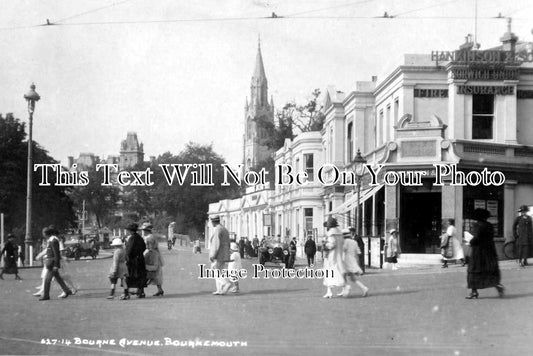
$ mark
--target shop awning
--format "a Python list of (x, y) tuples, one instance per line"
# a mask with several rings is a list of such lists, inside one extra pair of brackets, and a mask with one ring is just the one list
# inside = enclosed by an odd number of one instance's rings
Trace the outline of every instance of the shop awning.
[[(357, 195), (359, 194), (355, 193), (342, 204), (337, 207), (327, 214), (343, 214), (355, 208), (357, 204), (358, 199)], [(362, 204), (368, 199), (375, 195), (383, 186), (383, 184), (368, 188), (360, 192), (360, 198), (359, 203)]]

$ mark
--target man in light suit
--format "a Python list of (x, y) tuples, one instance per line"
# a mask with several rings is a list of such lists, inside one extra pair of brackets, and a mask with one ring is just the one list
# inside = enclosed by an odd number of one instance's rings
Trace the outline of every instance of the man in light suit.
[(42, 301), (49, 300), (50, 285), (53, 277), (58, 283), (64, 292), (58, 298), (65, 298), (74, 293), (70, 290), (66, 285), (58, 271), (60, 267), (60, 249), (58, 236), (58, 231), (52, 226), (43, 229), (43, 236), (48, 238), (45, 261), (46, 270), (46, 274), (44, 282), (44, 291), (43, 296), (38, 300)]
[[(230, 258), (230, 242), (228, 230), (220, 224), (220, 217), (216, 216), (211, 219), (212, 224), (215, 229), (210, 239), (210, 248), (209, 257), (212, 264), (211, 268), (217, 270), (227, 269)], [(231, 284), (227, 278), (215, 278), (216, 286), (216, 291), (212, 293), (215, 295), (221, 295), (226, 294), (231, 286)]]

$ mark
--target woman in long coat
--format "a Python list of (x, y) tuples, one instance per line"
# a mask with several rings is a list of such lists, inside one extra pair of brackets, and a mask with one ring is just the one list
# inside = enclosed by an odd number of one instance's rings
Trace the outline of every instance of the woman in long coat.
[(486, 221), (491, 214), (485, 209), (476, 209), (473, 214), (473, 217), (476, 222), (473, 227), (472, 233), (473, 237), (470, 241), (471, 251), (470, 260), (468, 266), (467, 283), (468, 287), (472, 290), (470, 294), (466, 299), (478, 298), (478, 289), (495, 287), (502, 298), (504, 294), (504, 287), (500, 283), (501, 278), (496, 251), (493, 239), (493, 225)]
[(4, 267), (0, 275), (0, 279), (3, 279), (3, 274), (15, 274), (15, 279), (19, 280), (21, 279), (18, 275), (17, 259), (18, 255), (18, 251), (17, 247), (14, 242), (15, 236), (11, 234), (8, 234), (7, 241), (4, 246), (1, 252), (0, 257), (5, 253), (4, 262)]
[(327, 239), (324, 248), (327, 252), (327, 256), (324, 261), (324, 284), (327, 288), (327, 293), (322, 297), (327, 298), (332, 298), (333, 294), (332, 291), (332, 287), (344, 287), (345, 284), (344, 279), (344, 275), (345, 271), (343, 263), (343, 237), (341, 231), (338, 227), (336, 219), (329, 217), (327, 224), (328, 231), (327, 234)]
[(143, 238), (137, 233), (138, 225), (133, 223), (126, 228), (131, 234), (126, 240), (126, 263), (128, 271), (127, 284), (128, 288), (137, 288), (137, 294), (138, 298), (145, 298), (144, 289), (146, 282), (146, 268), (143, 254), (146, 249), (146, 246)]

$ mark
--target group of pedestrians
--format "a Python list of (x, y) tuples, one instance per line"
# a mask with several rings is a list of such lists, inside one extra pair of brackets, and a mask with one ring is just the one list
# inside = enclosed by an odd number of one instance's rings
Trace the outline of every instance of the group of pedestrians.
[[(126, 227), (128, 233), (124, 240), (116, 237), (110, 245), (114, 248), (113, 261), (109, 274), (109, 279), (111, 283), (111, 288), (110, 293), (107, 299), (114, 299), (116, 286), (120, 280), (124, 293), (118, 298), (121, 300), (128, 300), (133, 293), (139, 298), (146, 298), (144, 290), (146, 287), (153, 284), (157, 286), (157, 291), (153, 296), (158, 297), (163, 296), (164, 292), (162, 288), (163, 278), (163, 260), (159, 250), (157, 239), (152, 235), (153, 226), (149, 223), (145, 223), (141, 226), (142, 236), (138, 234), (139, 226), (135, 222)], [(137, 289), (135, 293), (130, 292), (131, 288)]]
[(338, 287), (343, 289), (336, 295), (346, 297), (349, 295), (351, 287), (349, 281), (354, 282), (362, 291), (362, 296), (367, 296), (369, 288), (356, 278), (363, 273), (358, 261), (358, 256), (361, 252), (356, 242), (351, 239), (351, 234), (350, 230), (340, 231), (336, 218), (330, 217), (326, 223), (327, 233), (327, 239), (323, 247), (326, 254), (324, 261), (324, 284), (327, 289), (326, 294), (322, 297), (327, 298), (333, 298), (333, 288)]

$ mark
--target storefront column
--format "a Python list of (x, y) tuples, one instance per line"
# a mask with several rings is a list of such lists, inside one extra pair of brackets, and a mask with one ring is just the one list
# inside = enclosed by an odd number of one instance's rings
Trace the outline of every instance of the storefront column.
[(504, 186), (503, 209), (503, 233), (506, 241), (513, 239), (513, 235), (512, 226), (517, 215), (517, 208), (515, 204), (515, 189), (518, 181), (510, 180), (506, 180)]
[(385, 235), (386, 237), (389, 230), (392, 229), (398, 229), (398, 189), (397, 185), (388, 186), (390, 185), (385, 185), (384, 190), (385, 188), (385, 224), (386, 228)]
[(372, 196), (372, 215), (371, 219), (372, 219), (371, 235), (373, 236), (377, 236), (377, 231), (376, 206), (376, 197), (377, 193)]

